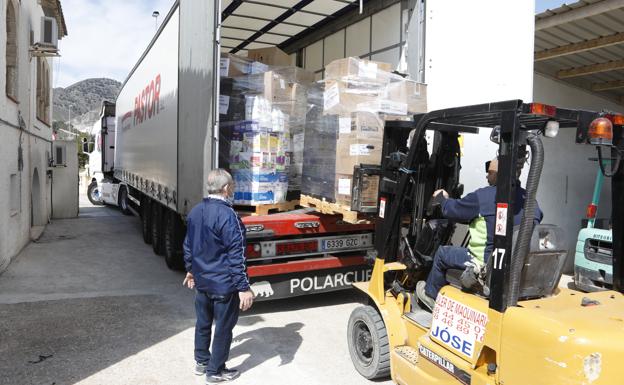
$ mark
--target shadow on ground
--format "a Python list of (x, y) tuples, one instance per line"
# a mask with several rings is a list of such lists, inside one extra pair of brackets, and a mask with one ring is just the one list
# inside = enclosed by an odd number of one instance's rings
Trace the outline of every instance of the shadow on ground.
[[(193, 360), (192, 332), (195, 322), (192, 292), (182, 287), (183, 273), (168, 270), (162, 258), (153, 254), (151, 247), (142, 241), (139, 218), (121, 215), (117, 210), (106, 207), (82, 208), (78, 219), (59, 220), (49, 225), (38, 242), (30, 244), (0, 277), (0, 385), (41, 384), (72, 384), (87, 379), (84, 383), (134, 383), (138, 384), (185, 383), (195, 378), (189, 371)], [(303, 341), (301, 330), (309, 329), (308, 333), (326, 333), (323, 315), (312, 309), (357, 302), (362, 299), (354, 289), (319, 295), (256, 303), (250, 311), (241, 313), (230, 358), (237, 358), (240, 371), (249, 371), (278, 356), (281, 367), (293, 361)], [(281, 316), (290, 312), (287, 322), (280, 326)]]
[(235, 369), (244, 372), (248, 371), (275, 357), (279, 357), (280, 361), (280, 366), (287, 365), (293, 361), (296, 353), (301, 345), (303, 340), (299, 331), (305, 326), (300, 322), (294, 322), (281, 327), (265, 327), (246, 332), (235, 336), (233, 340), (233, 347), (230, 352), (230, 359), (234, 359), (240, 356), (247, 355), (247, 358), (239, 365)]

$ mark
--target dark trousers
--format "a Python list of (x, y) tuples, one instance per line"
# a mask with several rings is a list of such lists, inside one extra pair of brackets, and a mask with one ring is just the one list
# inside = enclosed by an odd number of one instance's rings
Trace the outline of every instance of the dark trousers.
[[(215, 375), (221, 372), (225, 367), (225, 363), (228, 359), (232, 338), (232, 331), (238, 320), (240, 299), (237, 292), (231, 294), (226, 296), (212, 295), (204, 292), (196, 291), (195, 298), (195, 305), (197, 321), (195, 331), (195, 361), (202, 364), (207, 364), (207, 375)], [(215, 328), (214, 338), (212, 338), (212, 326), (214, 322)], [(212, 350), (210, 350), (211, 338), (212, 340)]]
[(435, 300), (441, 288), (447, 284), (446, 275), (446, 271), (449, 269), (465, 269), (464, 263), (472, 259), (472, 257), (467, 248), (452, 246), (443, 246), (438, 248), (434, 257), (432, 269), (427, 279), (425, 289), (426, 295)]

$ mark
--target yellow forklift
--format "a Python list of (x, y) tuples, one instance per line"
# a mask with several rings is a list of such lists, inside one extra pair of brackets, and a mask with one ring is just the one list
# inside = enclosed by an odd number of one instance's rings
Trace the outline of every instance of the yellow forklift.
[[(374, 267), (370, 281), (353, 284), (369, 297), (369, 305), (355, 308), (348, 322), (348, 346), (354, 366), (364, 378), (375, 379), (390, 376), (397, 384), (503, 384), (507, 385), (624, 384), (624, 269), (624, 169), (618, 166), (624, 146), (622, 125), (624, 118), (619, 115), (557, 108), (553, 106), (512, 100), (436, 111), (416, 116), (414, 123), (388, 122), (385, 130), (382, 166), (377, 169), (363, 165), (356, 167), (354, 179), (355, 191), (363, 175), (380, 174), (379, 209), (375, 236)], [(536, 194), (545, 157), (541, 137), (554, 137), (560, 129), (576, 129), (577, 142), (597, 145), (599, 158), (605, 148), (611, 148), (613, 212), (613, 291), (583, 293), (559, 287), (563, 266), (568, 253), (566, 240), (560, 228), (554, 225), (534, 224), (533, 215), (523, 215), (519, 226), (515, 226), (513, 217), (518, 165), (530, 148), (530, 167), (527, 180), (524, 213), (534, 213), (536, 205)], [(460, 198), (463, 188), (458, 183), (461, 157), (457, 136), (476, 132), (492, 128), (491, 139), (499, 144), (499, 167), (496, 191), (496, 218), (493, 252), (482, 267), (469, 266), (464, 270), (449, 270), (446, 274), (448, 283), (438, 295), (432, 312), (419, 302), (415, 293), (416, 283), (427, 278), (437, 248), (450, 243), (456, 224), (441, 217), (441, 210), (430, 197), (436, 189), (445, 189), (453, 198)], [(425, 133), (428, 129), (434, 133), (433, 143), (426, 144)]]

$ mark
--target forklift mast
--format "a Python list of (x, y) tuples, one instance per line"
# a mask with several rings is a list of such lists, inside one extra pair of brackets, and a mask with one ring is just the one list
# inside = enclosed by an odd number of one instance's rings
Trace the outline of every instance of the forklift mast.
[[(463, 193), (459, 180), (461, 154), (457, 139), (459, 133), (476, 133), (481, 129), (498, 128), (499, 160), (496, 197), (497, 211), (497, 230), (494, 236), (494, 255), (496, 262), (491, 264), (489, 305), (491, 309), (502, 312), (516, 303), (520, 271), (512, 268), (512, 253), (514, 246), (514, 198), (518, 180), (516, 175), (518, 154), (526, 146), (528, 137), (544, 133), (549, 122), (554, 122), (562, 129), (577, 128), (577, 142), (584, 142), (583, 135), (594, 120), (603, 114), (594, 112), (563, 109), (536, 103), (526, 104), (519, 100), (507, 101), (439, 110), (415, 116), (414, 122), (388, 122), (384, 132), (384, 143), (379, 192), (379, 219), (376, 225), (375, 243), (377, 258), (390, 262), (400, 260), (423, 278), (432, 255), (424, 259), (412, 250), (421, 240), (423, 225), (435, 217), (432, 205), (428, 205), (434, 190), (445, 189), (452, 198), (459, 198)], [(622, 262), (622, 244), (624, 237), (624, 169), (618, 168), (613, 176), (614, 288), (621, 292), (624, 288), (624, 266)], [(624, 140), (621, 126), (614, 125), (614, 153), (624, 150)], [(431, 155), (427, 149), (425, 134), (428, 129), (435, 133)], [(443, 242), (449, 242), (453, 224), (450, 230)], [(408, 280), (403, 276), (401, 284)]]

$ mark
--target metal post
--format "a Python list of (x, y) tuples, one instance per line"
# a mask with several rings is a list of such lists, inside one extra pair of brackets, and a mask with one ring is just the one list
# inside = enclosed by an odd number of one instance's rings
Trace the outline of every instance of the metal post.
[(501, 119), (501, 130), (499, 150), (499, 166), (496, 197), (497, 207), (494, 240), (494, 253), (488, 258), (493, 258), (491, 265), (490, 297), (489, 308), (501, 312), (505, 312), (510, 292), (510, 278), (511, 265), (510, 261), (513, 248), (514, 202), (516, 188), (518, 181), (516, 175), (519, 133), (519, 125), (517, 111), (503, 111)]

